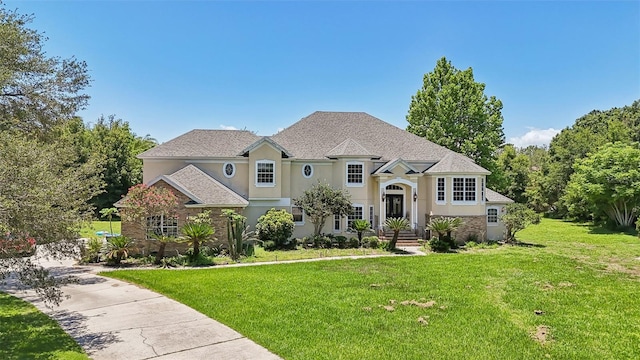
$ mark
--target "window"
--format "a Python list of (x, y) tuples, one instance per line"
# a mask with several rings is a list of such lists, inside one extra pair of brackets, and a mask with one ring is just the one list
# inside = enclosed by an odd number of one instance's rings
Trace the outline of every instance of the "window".
[(178, 235), (178, 221), (176, 217), (172, 217), (162, 215), (147, 217), (147, 239), (154, 237), (162, 236), (177, 237)]
[(484, 203), (486, 198), (485, 195), (485, 179), (483, 178), (481, 178), (481, 202), (483, 202)]
[(487, 221), (488, 225), (497, 225), (498, 221), (498, 209), (496, 208), (488, 208), (487, 211)]
[(444, 203), (445, 201), (445, 178), (441, 177), (437, 179), (437, 196), (436, 201)]
[(352, 210), (353, 210), (351, 214), (347, 216), (347, 229), (351, 229), (353, 221), (357, 219), (363, 219), (363, 206), (361, 205), (353, 205)]
[(453, 202), (476, 202), (476, 178), (453, 178)]
[(225, 177), (230, 178), (234, 176), (235, 172), (235, 164), (231, 163), (224, 163), (223, 166), (224, 173)]
[(374, 219), (374, 207), (375, 206), (371, 205), (369, 207), (369, 220), (370, 226), (372, 229), (375, 228)]
[(364, 165), (360, 162), (347, 162), (347, 185), (362, 185), (364, 182), (364, 178), (363, 174), (364, 170)]
[(256, 162), (256, 186), (275, 186), (275, 162), (268, 160), (261, 160)]
[(333, 227), (334, 232), (340, 232), (341, 230), (341, 216), (337, 214), (334, 214), (334, 218)]
[(311, 178), (313, 174), (313, 166), (309, 164), (305, 164), (302, 168), (302, 173), (303, 177), (307, 178)]
[(403, 190), (402, 187), (401, 187), (397, 185), (388, 185), (387, 187), (386, 185), (386, 190)]
[(297, 206), (292, 206), (292, 210), (291, 212), (293, 216), (293, 221), (298, 225), (304, 225), (304, 212), (302, 208)]

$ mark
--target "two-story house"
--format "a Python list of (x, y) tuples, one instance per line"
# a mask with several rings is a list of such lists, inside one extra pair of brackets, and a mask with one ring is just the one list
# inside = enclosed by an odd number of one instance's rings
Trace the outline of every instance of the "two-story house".
[[(323, 232), (347, 235), (352, 221), (360, 218), (369, 220), (375, 230), (389, 217), (406, 217), (417, 233), (421, 233), (431, 218), (441, 216), (462, 217), (464, 224), (455, 235), (461, 240), (474, 233), (480, 238), (501, 239), (504, 231), (500, 218), (506, 204), (513, 201), (485, 187), (489, 172), (468, 158), (362, 112), (315, 112), (272, 136), (262, 137), (245, 130), (193, 130), (138, 155), (143, 161), (144, 183), (153, 186), (170, 186), (184, 204), (184, 214), (192, 214), (210, 208), (216, 218), (222, 208), (234, 208), (245, 215), (252, 229), (261, 215), (271, 208), (283, 209), (292, 212), (296, 226), (293, 236), (301, 237), (313, 234), (313, 227), (301, 209), (294, 206), (292, 200), (319, 181), (348, 190), (353, 204), (353, 214), (347, 217), (335, 217), (326, 223)], [(176, 232), (184, 219), (156, 219), (154, 224)], [(226, 232), (217, 231), (217, 237), (223, 237)], [(123, 233), (127, 234), (128, 226), (123, 223)]]

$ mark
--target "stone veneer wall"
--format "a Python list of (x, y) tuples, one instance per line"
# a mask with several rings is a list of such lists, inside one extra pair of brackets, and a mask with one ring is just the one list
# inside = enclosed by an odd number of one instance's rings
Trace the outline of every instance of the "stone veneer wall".
[[(486, 241), (487, 237), (487, 228), (486, 215), (482, 215), (478, 216), (456, 216), (464, 222), (459, 229), (452, 234), (455, 239), (456, 243), (463, 244), (466, 240), (469, 235), (473, 234), (477, 235), (479, 241)], [(426, 223), (430, 223), (429, 222), (431, 218), (437, 218), (441, 215), (433, 215), (430, 217), (426, 214)], [(453, 217), (452, 215), (447, 217)]]
[[(211, 210), (212, 225), (215, 227), (214, 240), (208, 244), (223, 245), (227, 245), (227, 222), (226, 218), (221, 216), (223, 208), (188, 208), (182, 205), (178, 210), (176, 214), (178, 218), (178, 228), (184, 225), (187, 217), (195, 215), (206, 210)], [(141, 253), (145, 255), (158, 250), (158, 240), (146, 240), (145, 231), (135, 224), (123, 221), (121, 225), (121, 230), (122, 234), (133, 239), (135, 249), (134, 253)], [(174, 256), (178, 253), (183, 254), (188, 248), (187, 244), (171, 242), (167, 244), (165, 251), (166, 256)], [(179, 203), (184, 204), (190, 201), (191, 199), (162, 180), (151, 186), (156, 186), (171, 189), (178, 198)], [(241, 215), (244, 208), (227, 208), (234, 210)]]

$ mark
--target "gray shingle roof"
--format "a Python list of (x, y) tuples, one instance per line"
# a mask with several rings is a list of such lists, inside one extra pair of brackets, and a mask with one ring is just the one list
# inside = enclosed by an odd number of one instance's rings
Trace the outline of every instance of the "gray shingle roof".
[(451, 151), (433, 166), (426, 170), (425, 173), (433, 174), (438, 173), (458, 173), (481, 174), (490, 174), (489, 171), (476, 164), (470, 159), (464, 156)]
[(372, 173), (375, 174), (381, 174), (386, 172), (390, 172), (396, 165), (402, 165), (407, 168), (408, 168), (407, 173), (416, 173), (419, 171), (416, 168), (402, 159), (392, 159), (379, 168)]
[(270, 144), (272, 146), (280, 151), (284, 156), (289, 157), (292, 155), (285, 149), (277, 143), (270, 138), (265, 136), (256, 141), (245, 148), (239, 153), (236, 155), (240, 156), (244, 156), (248, 154), (249, 152), (258, 147), (265, 142)]
[(193, 165), (189, 165), (171, 174), (161, 176), (158, 180), (162, 179), (183, 193), (197, 203), (202, 205), (233, 206), (244, 207), (248, 205), (248, 201), (241, 196), (208, 175)]
[(260, 137), (246, 130), (203, 130), (197, 129), (186, 133), (171, 140), (157, 146), (138, 155), (140, 159), (151, 158), (174, 157), (186, 158), (213, 157), (235, 157), (244, 149), (255, 142), (260, 139)]
[(306, 159), (326, 159), (326, 154), (343, 142), (350, 138), (368, 151), (387, 160), (401, 158), (407, 161), (418, 160), (439, 160), (452, 151), (390, 124), (363, 112), (323, 112), (317, 111), (271, 137), (276, 142), (291, 152), (295, 158)]
[(495, 191), (488, 188), (486, 188), (486, 201), (490, 203), (512, 203), (515, 202), (511, 199)]
[(332, 158), (344, 156), (365, 157), (378, 157), (365, 148), (360, 144), (356, 141), (350, 138), (347, 138), (342, 142), (334, 147), (325, 154), (326, 157)]

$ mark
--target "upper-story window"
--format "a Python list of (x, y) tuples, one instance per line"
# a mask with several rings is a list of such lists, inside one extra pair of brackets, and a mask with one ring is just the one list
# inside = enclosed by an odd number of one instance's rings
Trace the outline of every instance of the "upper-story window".
[(304, 164), (302, 168), (302, 173), (303, 177), (307, 178), (311, 178), (313, 175), (313, 166), (310, 164)]
[(444, 177), (441, 177), (437, 178), (437, 191), (436, 202), (441, 203), (445, 203), (445, 179)]
[(453, 202), (476, 202), (476, 179), (472, 177), (453, 177), (453, 183), (452, 198)]
[(256, 186), (275, 186), (275, 162), (271, 160), (260, 160), (256, 162)]
[(346, 167), (346, 177), (348, 186), (360, 186), (364, 184), (364, 164), (361, 162), (347, 162)]
[(234, 176), (236, 168), (235, 169), (235, 164), (231, 163), (224, 163), (223, 166), (223, 170), (225, 177), (230, 178)]

